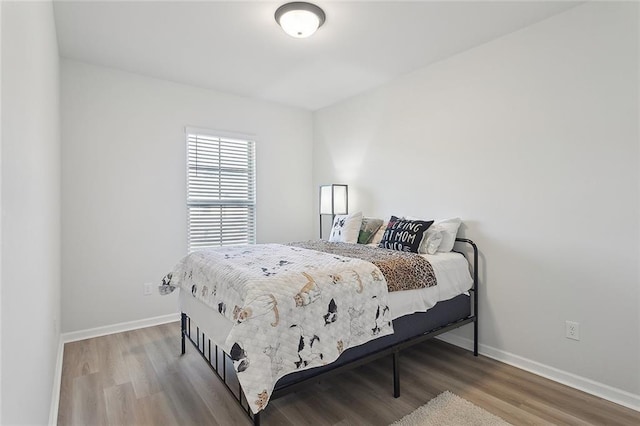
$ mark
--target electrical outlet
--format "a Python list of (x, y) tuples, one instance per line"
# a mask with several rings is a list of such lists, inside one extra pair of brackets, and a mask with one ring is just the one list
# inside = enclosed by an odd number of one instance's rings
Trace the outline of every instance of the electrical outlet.
[(565, 329), (566, 333), (566, 338), (575, 340), (579, 341), (580, 340), (579, 329), (579, 324), (578, 322), (570, 321), (566, 321), (566, 325)]
[(146, 296), (151, 296), (153, 293), (153, 283), (145, 283), (143, 286), (143, 295)]

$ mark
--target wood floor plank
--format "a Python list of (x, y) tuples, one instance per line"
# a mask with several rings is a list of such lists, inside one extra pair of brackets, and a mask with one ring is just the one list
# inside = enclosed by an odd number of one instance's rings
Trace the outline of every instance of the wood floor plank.
[(137, 401), (132, 384), (129, 382), (123, 384), (112, 386), (104, 389), (104, 398), (108, 424), (113, 425), (121, 425), (133, 421), (137, 424), (141, 423), (141, 416), (137, 415), (136, 405)]
[(106, 380), (100, 372), (86, 374), (73, 379), (71, 411), (69, 418), (71, 425), (86, 426), (86, 425), (99, 426), (109, 425), (103, 393), (102, 385)]
[(59, 412), (58, 421), (59, 424), (72, 424), (73, 392), (74, 387), (73, 384), (74, 377), (70, 373), (72, 369), (73, 358), (71, 355), (71, 350), (66, 344), (63, 353), (63, 363), (61, 377), (58, 414)]
[(220, 425), (215, 419), (214, 413), (210, 411), (203, 399), (191, 385), (185, 375), (179, 372), (165, 374), (160, 378), (160, 382), (170, 402), (175, 417), (179, 425)]
[(135, 336), (139, 336), (142, 340), (145, 334), (139, 333), (135, 335), (129, 332), (124, 341), (127, 349), (122, 353), (129, 377), (135, 391), (136, 397), (139, 398), (153, 394), (162, 391), (158, 376), (146, 352), (145, 347), (142, 343), (138, 344), (135, 340)]
[(196, 353), (184, 356), (184, 366), (180, 371), (184, 373), (189, 382), (194, 389), (202, 398), (205, 404), (213, 414), (217, 423), (224, 425), (240, 425), (244, 424), (244, 413), (233, 397), (218, 378), (214, 376), (213, 372), (201, 358)]
[(130, 378), (126, 363), (122, 353), (123, 352), (121, 339), (119, 335), (109, 335), (95, 340), (95, 344), (98, 361), (97, 369), (104, 373), (105, 377), (112, 381), (114, 385), (124, 384), (130, 382)]
[(149, 343), (144, 346), (145, 352), (153, 368), (157, 375), (161, 375), (167, 373), (175, 372), (176, 368), (176, 356), (180, 353), (177, 347), (173, 347), (172, 343), (174, 339), (159, 336), (157, 339), (149, 341)]
[[(401, 398), (392, 398), (391, 359), (387, 357), (345, 373), (327, 378), (300, 391), (272, 401), (262, 415), (263, 425), (340, 425), (387, 425), (411, 412), (442, 392), (448, 390), (501, 417), (515, 425), (567, 424), (574, 425), (640, 425), (640, 413), (485, 357), (474, 357), (467, 351), (440, 341), (429, 341), (403, 351), (401, 358)], [(179, 322), (66, 344), (64, 353), (58, 421), (58, 425), (250, 425), (248, 417), (192, 345), (188, 344), (186, 355), (180, 355)]]
[[(171, 402), (164, 392), (161, 392), (138, 399), (137, 402), (137, 407), (136, 418), (141, 421), (135, 426), (172, 425), (178, 425), (180, 424), (176, 418), (171, 407)], [(134, 424), (129, 421), (121, 425)]]
[(298, 397), (296, 403), (282, 406), (280, 410), (290, 424), (298, 425), (307, 424), (321, 426), (331, 426), (332, 422), (327, 418), (330, 417), (330, 412), (317, 410), (309, 403), (309, 399), (305, 392), (301, 392), (296, 395)]
[(570, 415), (562, 410), (537, 400), (533, 399), (529, 399), (520, 405), (520, 408), (533, 414), (551, 424), (563, 424), (577, 426), (583, 426), (591, 424), (577, 417)]
[(68, 359), (70, 362), (63, 366), (63, 374), (70, 376), (73, 378), (88, 374), (99, 372), (98, 363), (98, 353), (96, 347), (96, 338), (82, 341), (72, 342), (65, 344), (63, 359)]

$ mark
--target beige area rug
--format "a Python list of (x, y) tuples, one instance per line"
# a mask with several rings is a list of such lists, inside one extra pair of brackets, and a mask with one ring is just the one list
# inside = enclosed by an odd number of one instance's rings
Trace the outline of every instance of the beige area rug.
[(507, 426), (511, 424), (466, 400), (448, 391), (445, 391), (418, 409), (394, 423), (390, 426), (472, 426)]

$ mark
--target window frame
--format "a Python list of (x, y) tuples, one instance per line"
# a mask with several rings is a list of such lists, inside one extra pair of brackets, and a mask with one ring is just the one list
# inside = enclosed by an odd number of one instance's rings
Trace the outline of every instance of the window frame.
[[(257, 194), (256, 148), (255, 136), (250, 134), (235, 132), (220, 131), (195, 127), (185, 127), (185, 131), (186, 177), (186, 195), (187, 233), (187, 249), (189, 253), (194, 251), (208, 248), (256, 243)], [(215, 139), (221, 142), (236, 142), (247, 143), (249, 147), (249, 153), (247, 157), (247, 168), (250, 181), (246, 188), (252, 188), (252, 197), (212, 200), (195, 200), (189, 196), (193, 190), (189, 171), (195, 166), (191, 164), (190, 151), (190, 140), (197, 137)], [(191, 207), (206, 207), (215, 206), (231, 208), (241, 206), (248, 206), (246, 217), (247, 225), (246, 242), (238, 243), (233, 242), (225, 244), (224, 237), (220, 237), (218, 244), (214, 245), (203, 245), (201, 241), (194, 241), (192, 223)], [(222, 214), (220, 214), (219, 225), (223, 226)]]

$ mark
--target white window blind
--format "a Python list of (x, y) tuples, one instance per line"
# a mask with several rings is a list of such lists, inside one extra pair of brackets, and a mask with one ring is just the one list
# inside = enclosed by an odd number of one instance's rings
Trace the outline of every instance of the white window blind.
[(202, 134), (187, 129), (187, 166), (188, 246), (190, 252), (199, 249), (227, 245), (255, 244), (255, 147), (253, 141)]

